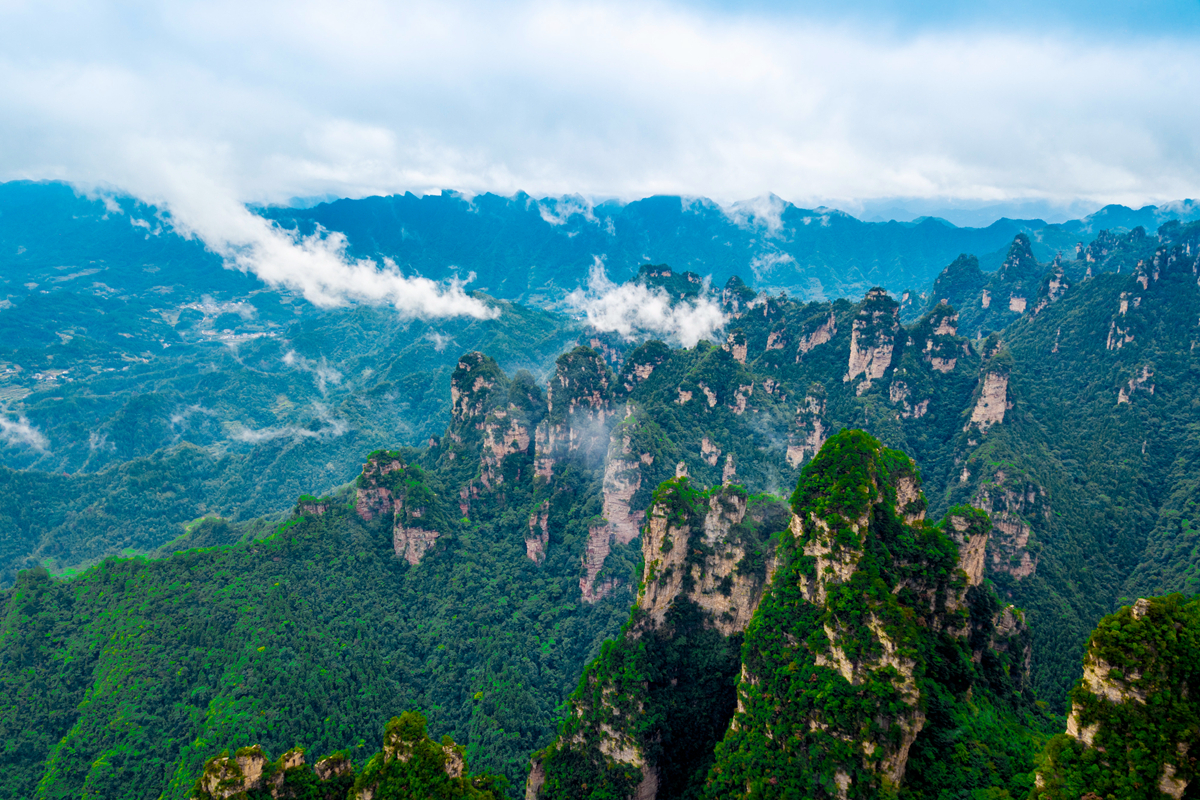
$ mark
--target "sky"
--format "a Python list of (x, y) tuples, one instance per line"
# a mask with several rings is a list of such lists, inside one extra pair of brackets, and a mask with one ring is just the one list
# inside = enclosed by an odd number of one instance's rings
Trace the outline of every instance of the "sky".
[(342, 258), (334, 245), (277, 240), (243, 208), (246, 203), (288, 202), (289, 198), (453, 191), (632, 199), (662, 193), (710, 197), (722, 204), (772, 193), (801, 206), (830, 205), (866, 217), (883, 210), (1026, 209), (1047, 218), (1081, 215), (1112, 201), (1134, 206), (1200, 196), (1200, 0), (1163, 0), (1155, 3), (951, 2), (896, 3), (696, 2), (337, 2), (0, 0), (0, 179), (57, 179), (130, 193), (170, 209), (177, 223), (231, 259), (252, 265), (325, 247), (319, 258)]

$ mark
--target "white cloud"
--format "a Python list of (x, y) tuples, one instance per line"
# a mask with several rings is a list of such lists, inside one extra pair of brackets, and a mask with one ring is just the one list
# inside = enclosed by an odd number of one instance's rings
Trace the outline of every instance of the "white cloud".
[(783, 228), (782, 214), (786, 207), (785, 201), (773, 194), (769, 193), (749, 200), (735, 202), (722, 210), (730, 220), (741, 227), (749, 229), (762, 228), (768, 236), (777, 235)]
[(343, 435), (350, 429), (348, 422), (333, 416), (323, 404), (313, 403), (314, 412), (321, 425), (317, 430), (296, 426), (269, 427), (260, 429), (251, 429), (243, 426), (235, 425), (230, 435), (234, 440), (255, 444), (262, 442), (288, 438), (298, 441), (309, 439), (329, 440)]
[(39, 452), (47, 452), (49, 447), (49, 440), (22, 415), (15, 420), (9, 419), (6, 415), (0, 414), (0, 439), (5, 445), (19, 447), (27, 447)]
[(653, 335), (676, 341), (691, 348), (701, 339), (711, 339), (727, 322), (718, 303), (706, 292), (694, 301), (673, 302), (665, 291), (638, 283), (615, 284), (607, 278), (602, 262), (597, 258), (590, 271), (588, 289), (571, 292), (566, 302), (585, 315), (588, 323), (599, 331), (613, 331), (627, 338), (634, 338), (640, 335)]
[(318, 389), (323, 396), (327, 393), (327, 387), (331, 384), (335, 386), (340, 385), (343, 375), (329, 364), (324, 356), (317, 362), (299, 355), (293, 350), (288, 350), (281, 359), (285, 365), (297, 367), (298, 369), (314, 374)]
[(569, 221), (572, 216), (580, 215), (588, 222), (598, 224), (592, 204), (580, 195), (572, 195), (556, 198), (545, 198), (537, 202), (539, 213), (543, 220), (556, 227), (563, 225)]
[(524, 1), (503, 4), (422, 0), (397, 5), (375, 2), (184, 0), (119, 4), (88, 0), (0, 4), (6, 46), (0, 57), (0, 177), (64, 178), (118, 186), (170, 206), (174, 219), (239, 266), (323, 302), (387, 302), (415, 314), (483, 313), (459, 288), (412, 282), (388, 267), (348, 258), (337, 237), (294, 238), (242, 209), (241, 202), (308, 196), (457, 190), (633, 198), (657, 192), (712, 196), (724, 202), (772, 191), (802, 205), (877, 197), (1118, 201), (1132, 204), (1200, 195), (1200, 106), (1185, 99), (1200, 95), (1200, 44), (1193, 24), (1167, 33), (1094, 25), (1074, 30), (1057, 14), (1052, 26), (1012, 14), (1022, 24), (981, 24), (974, 18), (927, 27), (864, 21), (790, 14), (771, 17), (660, 3)]

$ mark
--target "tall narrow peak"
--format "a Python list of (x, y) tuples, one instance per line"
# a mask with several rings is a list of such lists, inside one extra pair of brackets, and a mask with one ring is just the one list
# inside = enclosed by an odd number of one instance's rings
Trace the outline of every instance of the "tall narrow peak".
[(609, 442), (609, 431), (614, 413), (612, 401), (615, 378), (606, 361), (590, 347), (579, 346), (558, 358), (548, 389), (547, 414), (536, 430), (537, 475), (548, 479), (552, 476), (555, 463), (565, 457), (578, 458), (592, 466), (598, 466), (606, 454)]
[(897, 344), (897, 336), (901, 329), (899, 318), (899, 304), (882, 288), (874, 288), (868, 292), (853, 323), (848, 368), (843, 382), (857, 382), (856, 394), (861, 395), (871, 387), (873, 381), (881, 379), (891, 365)]
[[(999, 681), (1018, 679), (1022, 649), (1009, 643), (1023, 625), (1018, 611), (1001, 609), (990, 589), (980, 584), (980, 561), (990, 526), (982, 511), (955, 507), (939, 525), (927, 522), (919, 476), (911, 460), (859, 431), (844, 431), (830, 438), (805, 469), (792, 500), (793, 520), (777, 551), (778, 568), (746, 634), (737, 710), (707, 779), (704, 797), (867, 797), (894, 793), (907, 783), (926, 780), (921, 769), (912, 777), (906, 772), (912, 757), (927, 765), (950, 717), (967, 715), (969, 686), (980, 703), (988, 691), (983, 669), (969, 665), (1001, 658), (1007, 666), (989, 673)], [(959, 674), (951, 680), (942, 667), (956, 662)], [(936, 718), (926, 718), (934, 697), (940, 709)], [(989, 652), (973, 657), (972, 640)], [(972, 732), (970, 747), (988, 747)], [(992, 643), (1003, 643), (1012, 653), (999, 653)], [(998, 624), (1013, 626), (997, 633)]]

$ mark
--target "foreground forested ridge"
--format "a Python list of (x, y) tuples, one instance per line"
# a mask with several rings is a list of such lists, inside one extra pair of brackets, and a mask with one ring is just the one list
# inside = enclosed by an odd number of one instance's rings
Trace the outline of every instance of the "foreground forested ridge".
[(1065, 733), (1052, 738), (1041, 757), (1036, 778), (1038, 800), (1100, 796), (1154, 800), (1197, 796), (1197, 756), (1195, 749), (1200, 741), (1200, 595), (1189, 600), (1178, 594), (1160, 598), (1143, 598), (1102, 620), (1089, 641), (1082, 678), (1072, 692), (1072, 706)]
[[(740, 483), (750, 495), (791, 493), (800, 470), (833, 430), (857, 426), (915, 457), (934, 517), (963, 502), (991, 511), (992, 523), (983, 568), (1003, 602), (1025, 608), (1033, 636), (1031, 676), (1039, 697), (1063, 713), (1092, 625), (1126, 598), (1178, 588), (1193, 592), (1194, 431), (1197, 229), (1169, 227), (1157, 237), (1129, 236), (1106, 254), (1065, 262), (1070, 288), (1041, 295), (999, 334), (975, 341), (959, 334), (956, 307), (938, 304), (911, 326), (900, 325), (899, 305), (881, 291), (860, 302), (804, 303), (758, 295), (736, 279), (725, 287), (722, 304), (733, 319), (726, 342), (676, 350), (656, 341), (634, 347), (598, 334), (560, 359), (547, 391), (529, 375), (507, 376), (484, 354), (461, 357), (451, 387), (458, 397), (449, 429), (426, 448), (377, 454), (358, 484), (324, 497), (303, 497), (288, 523), (247, 532), (267, 538), (152, 562), (111, 560), (67, 583), (30, 570), (4, 598), (0, 672), (6, 796), (186, 794), (208, 757), (255, 743), (274, 754), (300, 745), (315, 753), (358, 752), (397, 711), (414, 707), (465, 747), (475, 768), (523, 780), (529, 753), (553, 741), (555, 711), (602, 640), (618, 633), (638, 583), (639, 531), (656, 486), (685, 472), (697, 488)], [(193, 543), (236, 540), (242, 531), (212, 519), (195, 527)], [(374, 507), (359, 492), (386, 488), (391, 504)], [(640, 279), (668, 284), (673, 273), (656, 267)], [(957, 303), (982, 305), (982, 295), (965, 293)], [(313, 703), (296, 704), (297, 686)]]
[[(1009, 797), (1027, 793), (1042, 719), (1027, 684), (1028, 634), (1020, 612), (999, 602), (981, 574), (990, 525), (982, 511), (957, 506), (936, 526), (926, 521), (919, 477), (910, 459), (856, 430), (831, 437), (805, 469), (792, 500), (790, 523), (757, 562), (745, 556), (757, 541), (755, 516), (781, 526), (787, 518), (770, 514), (770, 505), (748, 514), (745, 493), (732, 486), (708, 494), (691, 489), (686, 479), (669, 480), (656, 494), (643, 544), (645, 571), (637, 605), (622, 634), (586, 670), (556, 744), (536, 755), (526, 794), (529, 798), (866, 797), (894, 794), (911, 797), (957, 796), (991, 788)], [(752, 564), (770, 564), (760, 573)]]

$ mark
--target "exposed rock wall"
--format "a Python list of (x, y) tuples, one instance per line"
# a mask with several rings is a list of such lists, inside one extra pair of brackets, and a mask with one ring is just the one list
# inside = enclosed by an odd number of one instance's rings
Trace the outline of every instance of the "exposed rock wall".
[(822, 394), (810, 394), (805, 396), (803, 404), (798, 407), (786, 454), (787, 463), (794, 468), (801, 466), (807, 458), (814, 456), (824, 443), (829, 429), (824, 417), (825, 411), (825, 400)]
[(612, 589), (614, 584), (597, 585), (596, 580), (611, 549), (612, 541), (626, 545), (638, 536), (644, 512), (631, 506), (632, 498), (641, 486), (643, 468), (653, 463), (653, 454), (633, 451), (629, 429), (623, 426), (614, 430), (605, 462), (602, 489), (602, 505), (603, 523), (590, 526), (583, 561), (583, 573), (580, 579), (580, 589), (585, 602), (594, 603)]
[(977, 427), (979, 431), (985, 433), (991, 426), (1002, 423), (1006, 412), (1009, 406), (1007, 395), (1008, 375), (996, 372), (987, 372), (984, 377), (979, 396), (973, 409), (968, 423), (964, 430), (973, 425)]
[[(766, 584), (763, 576), (771, 574), (773, 562), (769, 562), (762, 574), (739, 571), (738, 566), (747, 555), (747, 545), (733, 532), (746, 516), (747, 505), (744, 493), (737, 489), (724, 487), (707, 498), (708, 511), (697, 524), (672, 525), (669, 510), (659, 507), (652, 507), (642, 548), (644, 567), (642, 587), (637, 603), (651, 626), (663, 625), (670, 607), (682, 598), (694, 603), (705, 612), (712, 626), (727, 636), (744, 629), (757, 607)], [(693, 557), (699, 543), (703, 546), (704, 557), (701, 561)]]
[(891, 365), (896, 343), (896, 337), (900, 329), (898, 304), (881, 289), (871, 289), (853, 323), (848, 368), (843, 380), (847, 382), (855, 381), (861, 374), (862, 380), (856, 385), (856, 393), (860, 395), (868, 389), (873, 382), (882, 378)]
[(1010, 476), (999, 469), (991, 479), (982, 483), (976, 492), (974, 502), (991, 515), (992, 531), (987, 543), (988, 569), (1007, 574), (1019, 580), (1032, 575), (1037, 569), (1037, 554), (1031, 549), (1030, 542), (1034, 521), (1048, 522), (1052, 516), (1046, 490), (1022, 476)]

